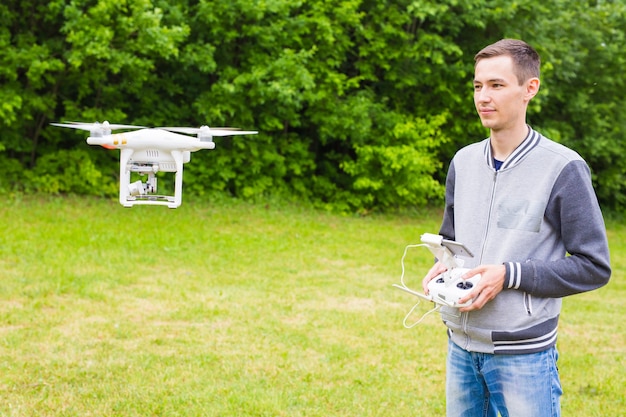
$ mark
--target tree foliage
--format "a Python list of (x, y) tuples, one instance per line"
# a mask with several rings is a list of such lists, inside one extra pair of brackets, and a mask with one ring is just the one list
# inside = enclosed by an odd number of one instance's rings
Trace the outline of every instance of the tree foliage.
[(529, 122), (538, 130), (580, 152), (591, 165), (597, 191), (603, 206), (620, 209), (626, 208), (626, 163), (619, 158), (625, 148), (626, 105), (624, 30), (626, 17), (624, 1), (434, 0), (230, 0), (55, 0), (42, 4), (34, 0), (8, 1), (0, 5), (0, 84), (0, 190), (37, 190), (45, 192), (114, 193), (117, 155), (85, 145), (82, 134), (49, 127), (51, 120), (103, 121), (149, 125), (230, 125), (261, 131), (256, 137), (221, 139), (215, 151), (195, 153), (185, 169), (186, 194), (229, 193), (246, 199), (275, 194), (307, 200), (332, 209), (355, 210), (421, 205), (441, 200), (447, 163), (457, 148), (486, 136), (475, 113), (471, 95), (474, 53), (485, 45), (504, 37), (522, 38), (537, 47), (543, 59), (542, 90), (530, 107)]

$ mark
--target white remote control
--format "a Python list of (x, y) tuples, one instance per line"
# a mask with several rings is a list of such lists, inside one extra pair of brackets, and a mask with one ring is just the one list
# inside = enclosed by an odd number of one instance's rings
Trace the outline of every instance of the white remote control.
[(412, 290), (404, 285), (400, 285), (394, 284), (393, 286), (424, 299), (440, 304), (457, 308), (469, 306), (473, 301), (473, 299), (461, 304), (459, 301), (472, 290), (481, 278), (480, 274), (474, 276), (466, 280), (461, 277), (470, 269), (462, 268), (464, 261), (457, 256), (473, 257), (472, 253), (462, 244), (457, 242), (444, 239), (439, 235), (426, 233), (421, 236), (421, 240), (439, 261), (447, 267), (447, 271), (432, 279), (427, 286), (429, 291), (428, 295)]
[(481, 278), (480, 274), (474, 276), (466, 280), (461, 278), (463, 274), (470, 270), (466, 268), (455, 268), (445, 272), (434, 278), (428, 284), (429, 296), (432, 297), (432, 301), (437, 303), (446, 305), (452, 307), (468, 307), (474, 300), (470, 300), (464, 303), (459, 303), (459, 300), (467, 295), (471, 291)]

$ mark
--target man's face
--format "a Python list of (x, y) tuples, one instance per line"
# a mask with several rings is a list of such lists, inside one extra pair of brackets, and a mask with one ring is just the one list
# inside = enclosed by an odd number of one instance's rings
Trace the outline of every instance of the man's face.
[(530, 80), (520, 86), (517, 78), (513, 71), (513, 62), (510, 56), (498, 56), (493, 58), (481, 59), (476, 65), (474, 83), (474, 100), (476, 108), (483, 125), (493, 132), (503, 130), (514, 129), (526, 123), (526, 109), (528, 102), (535, 94), (529, 86)]

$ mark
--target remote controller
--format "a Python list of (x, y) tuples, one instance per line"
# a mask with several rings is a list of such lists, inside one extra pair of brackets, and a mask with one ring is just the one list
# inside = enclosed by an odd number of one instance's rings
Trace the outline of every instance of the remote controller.
[(460, 277), (470, 269), (462, 268), (464, 261), (458, 256), (473, 257), (472, 253), (462, 244), (454, 241), (444, 239), (439, 235), (425, 233), (421, 237), (424, 246), (426, 246), (436, 258), (448, 268), (445, 272), (432, 279), (428, 284), (429, 295), (427, 295), (410, 289), (404, 285), (392, 285), (395, 287), (432, 302), (456, 308), (469, 306), (473, 301), (473, 299), (461, 304), (458, 301), (471, 291), (481, 278), (480, 274), (465, 280)]
[(432, 301), (452, 307), (468, 307), (473, 301), (472, 299), (462, 304), (458, 301), (470, 292), (481, 278), (480, 274), (474, 276), (466, 280), (461, 278), (463, 274), (470, 270), (466, 268), (455, 268), (445, 272), (434, 278), (428, 284), (429, 296), (432, 297)]

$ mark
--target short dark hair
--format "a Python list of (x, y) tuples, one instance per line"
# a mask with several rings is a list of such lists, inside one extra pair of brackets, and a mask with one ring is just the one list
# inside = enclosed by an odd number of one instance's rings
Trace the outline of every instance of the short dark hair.
[(514, 71), (520, 85), (530, 78), (539, 78), (540, 72), (540, 57), (536, 50), (525, 42), (520, 40), (512, 39), (504, 39), (487, 46), (477, 53), (474, 58), (476, 65), (480, 60), (500, 56), (509, 56), (513, 59)]

